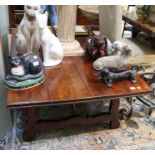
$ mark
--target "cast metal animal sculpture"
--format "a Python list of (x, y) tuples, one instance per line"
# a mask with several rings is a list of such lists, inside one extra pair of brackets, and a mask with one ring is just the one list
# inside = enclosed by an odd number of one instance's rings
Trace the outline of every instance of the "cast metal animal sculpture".
[(95, 36), (88, 38), (86, 41), (86, 50), (88, 54), (93, 61), (97, 59), (98, 58), (109, 55), (112, 55), (112, 53), (110, 49), (112, 48), (112, 44), (109, 39), (108, 39), (103, 36)]
[(136, 83), (136, 71), (134, 70), (129, 70), (118, 72), (113, 72), (108, 69), (109, 68), (105, 68), (99, 71), (99, 75), (100, 75), (102, 80), (104, 81), (107, 86), (108, 87), (112, 87), (112, 83), (116, 81), (120, 81), (126, 79), (130, 80), (132, 83)]
[(39, 6), (26, 5), (25, 7), (24, 5), (24, 12), (25, 10), (24, 16), (21, 22), (17, 28), (16, 39), (16, 45), (17, 53), (19, 54), (23, 54), (33, 52), (38, 52), (40, 45), (39, 33), (38, 30), (39, 30), (38, 23), (36, 21), (36, 16), (35, 12), (39, 12)]

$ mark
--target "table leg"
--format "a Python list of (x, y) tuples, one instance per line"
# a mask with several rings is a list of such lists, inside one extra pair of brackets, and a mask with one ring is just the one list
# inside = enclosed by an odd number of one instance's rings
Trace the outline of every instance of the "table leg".
[(24, 132), (23, 137), (24, 141), (31, 141), (35, 138), (35, 134), (36, 128), (35, 126), (37, 121), (36, 108), (28, 108), (27, 111), (28, 121), (24, 130)]
[(154, 45), (155, 39), (155, 37), (149, 36), (151, 37), (147, 37), (147, 41), (149, 41), (152, 48), (155, 49), (155, 43)]
[(27, 109), (28, 121), (25, 128), (23, 138), (26, 141), (32, 141), (35, 137), (35, 133), (37, 129), (47, 129), (60, 128), (64, 127), (63, 124), (64, 122), (65, 126), (69, 126), (75, 124), (94, 124), (98, 122), (109, 120), (111, 124), (111, 128), (114, 129), (118, 128), (119, 126), (119, 106), (120, 100), (118, 99), (112, 99), (110, 103), (109, 114), (101, 115), (103, 116), (98, 116), (90, 118), (71, 118), (68, 120), (55, 122), (51, 121), (46, 121), (46, 120), (39, 122), (38, 121), (37, 115), (36, 112), (36, 108), (29, 108)]
[(120, 100), (118, 99), (112, 99), (110, 104), (110, 108), (111, 118), (112, 116), (111, 121), (111, 128), (114, 129), (118, 128), (120, 124), (119, 123), (119, 106)]
[(140, 31), (134, 27), (132, 27), (132, 38), (136, 38), (138, 34)]

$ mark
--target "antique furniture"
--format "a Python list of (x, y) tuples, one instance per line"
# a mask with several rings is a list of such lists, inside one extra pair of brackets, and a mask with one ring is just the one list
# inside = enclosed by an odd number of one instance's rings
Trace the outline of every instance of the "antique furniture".
[(91, 32), (94, 30), (98, 31), (99, 29), (99, 15), (98, 6), (96, 5), (79, 5), (77, 11), (77, 25), (82, 25), (86, 26), (89, 30), (91, 36)]
[(128, 23), (133, 26), (132, 31), (132, 37), (136, 37), (139, 32), (142, 31), (148, 34), (149, 35), (151, 36), (149, 37), (155, 37), (155, 27), (151, 26), (147, 23), (143, 22), (139, 20), (138, 19), (137, 14), (136, 16), (136, 12), (126, 12), (122, 17), (123, 20), (127, 23)]
[(83, 14), (86, 18), (93, 22), (93, 21), (97, 21), (95, 22), (99, 21), (99, 12), (98, 5), (79, 5), (78, 7)]
[(20, 22), (23, 17), (24, 13), (24, 5), (8, 5), (9, 14), (9, 18), (10, 28), (14, 28), (17, 27), (17, 26)]
[[(58, 66), (45, 68), (45, 79), (44, 83), (34, 88), (27, 90), (19, 91), (15, 91), (7, 90), (7, 105), (9, 109), (13, 109), (18, 108), (27, 110), (28, 121), (25, 128), (24, 133), (24, 140), (33, 140), (35, 136), (36, 131), (43, 129), (63, 128), (68, 126), (77, 124), (78, 125), (82, 124), (84, 125), (89, 124), (93, 124), (99, 122), (105, 121), (109, 121), (112, 129), (119, 128), (119, 116), (118, 109), (120, 100), (118, 99), (121, 97), (128, 97), (146, 94), (152, 93), (153, 91), (138, 75), (137, 79), (137, 83), (133, 84), (127, 80), (121, 81), (123, 82), (114, 83), (112, 88), (106, 88), (108, 87), (99, 80), (95, 75), (96, 71), (92, 68), (92, 63), (87, 55), (83, 56), (65, 57), (62, 63)], [(104, 100), (105, 99), (111, 99), (109, 110), (109, 112), (98, 115), (92, 117), (88, 117), (84, 118), (75, 116), (64, 120), (55, 121), (45, 120), (38, 120), (36, 113), (38, 107), (52, 106), (56, 105), (58, 106), (70, 104), (75, 104), (93, 101), (95, 102)], [(84, 48), (85, 37), (80, 37), (76, 39), (78, 39)]]

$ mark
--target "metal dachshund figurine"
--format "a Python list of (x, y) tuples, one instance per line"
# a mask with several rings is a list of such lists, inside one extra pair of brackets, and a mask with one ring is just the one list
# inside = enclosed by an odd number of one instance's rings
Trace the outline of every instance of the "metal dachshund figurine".
[(112, 83), (116, 81), (120, 81), (126, 79), (130, 80), (132, 83), (136, 83), (136, 71), (134, 70), (118, 71), (120, 72), (117, 71), (113, 72), (115, 71), (111, 71), (107, 68), (105, 68), (103, 69), (98, 72), (101, 78), (105, 83), (107, 86), (108, 87), (112, 87)]

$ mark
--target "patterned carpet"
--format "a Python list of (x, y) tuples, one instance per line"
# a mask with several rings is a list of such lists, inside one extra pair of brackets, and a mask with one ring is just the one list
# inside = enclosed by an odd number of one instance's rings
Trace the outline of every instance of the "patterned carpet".
[[(11, 149), (16, 150), (44, 150), (42, 149), (51, 150), (63, 150), (67, 149), (72, 150), (76, 149), (80, 150), (87, 149), (99, 150), (120, 149), (155, 149), (155, 114), (154, 110), (151, 115), (148, 117), (149, 108), (145, 105), (138, 99), (134, 97), (133, 102), (134, 102), (133, 107), (132, 117), (127, 120), (123, 120), (119, 123), (121, 123), (120, 128), (113, 130), (109, 128), (109, 123), (100, 123), (95, 125), (87, 126), (75, 126), (63, 129), (57, 130), (52, 130), (48, 132), (38, 132), (35, 140), (31, 142), (23, 142), (22, 137), (23, 127), (25, 123), (24, 111), (18, 110), (13, 111), (13, 127), (8, 131), (8, 135), (5, 139), (0, 141), (0, 149), (4, 149), (9, 150)], [(66, 110), (70, 107), (66, 107), (61, 108), (53, 107), (56, 109), (50, 109), (49, 107), (45, 109), (39, 109), (38, 114), (42, 117), (62, 117), (62, 111), (64, 116), (72, 113), (72, 110)], [(125, 99), (121, 99), (121, 107), (123, 107), (131, 110), (131, 107)], [(153, 96), (146, 96), (141, 98), (146, 99), (151, 99), (151, 103), (155, 103), (155, 99), (153, 100)], [(80, 115), (83, 115), (83, 111), (82, 113), (76, 112)], [(86, 113), (86, 107), (85, 110)]]

